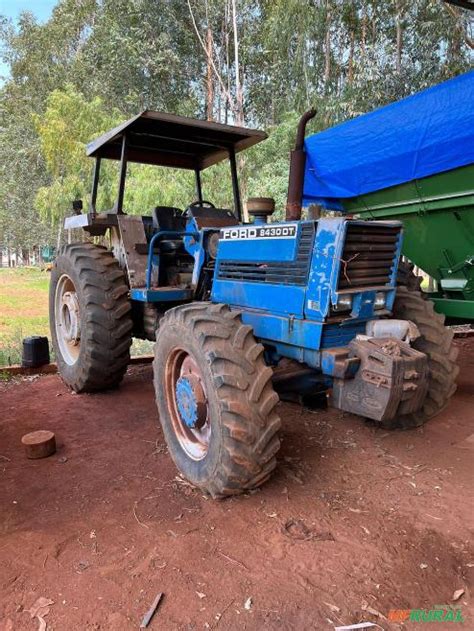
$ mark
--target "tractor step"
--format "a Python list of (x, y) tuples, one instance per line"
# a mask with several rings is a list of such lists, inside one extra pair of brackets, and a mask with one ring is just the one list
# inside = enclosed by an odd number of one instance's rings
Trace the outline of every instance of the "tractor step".
[(181, 302), (193, 299), (193, 290), (188, 288), (172, 287), (166, 287), (151, 289), (146, 289), (146, 287), (139, 287), (130, 289), (130, 296), (132, 300), (143, 302)]

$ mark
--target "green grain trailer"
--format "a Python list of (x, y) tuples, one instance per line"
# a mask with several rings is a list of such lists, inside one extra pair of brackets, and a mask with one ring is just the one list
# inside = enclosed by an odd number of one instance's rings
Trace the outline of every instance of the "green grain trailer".
[(402, 220), (404, 227), (403, 254), (414, 263), (437, 281), (437, 291), (428, 294), (435, 304), (435, 309), (449, 318), (465, 322), (474, 321), (474, 164), (466, 166), (347, 200), (343, 204), (347, 212), (360, 214), (364, 218)]
[[(308, 158), (305, 180), (305, 196), (307, 203), (320, 203), (327, 207), (371, 219), (400, 219), (404, 226), (403, 255), (437, 281), (437, 290), (429, 293), (437, 311), (455, 322), (474, 322), (474, 72), (471, 71), (434, 87), (305, 139)], [(416, 279), (404, 278), (404, 282), (417, 282)]]

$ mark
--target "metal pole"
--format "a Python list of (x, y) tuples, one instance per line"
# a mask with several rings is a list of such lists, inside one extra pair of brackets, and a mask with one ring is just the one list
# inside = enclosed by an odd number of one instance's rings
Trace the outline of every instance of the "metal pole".
[(123, 214), (123, 204), (125, 184), (126, 173), (127, 165), (127, 139), (126, 134), (123, 134), (122, 141), (121, 155), (120, 164), (120, 172), (119, 183), (118, 196), (115, 210), (117, 214)]
[(234, 213), (237, 217), (240, 223), (242, 220), (242, 210), (239, 187), (236, 160), (234, 148), (233, 147), (229, 149), (229, 157), (231, 169), (232, 184), (234, 201)]
[(198, 201), (202, 204), (203, 199), (202, 192), (202, 185), (200, 171), (199, 169), (195, 169), (196, 190)]
[(101, 161), (101, 157), (97, 157), (95, 161), (93, 176), (93, 180), (91, 196), (90, 209), (91, 213), (96, 214), (96, 206), (99, 178)]

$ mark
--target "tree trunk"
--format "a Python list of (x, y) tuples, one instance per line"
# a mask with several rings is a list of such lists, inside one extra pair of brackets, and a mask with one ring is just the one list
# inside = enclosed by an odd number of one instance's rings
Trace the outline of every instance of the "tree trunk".
[(397, 0), (395, 4), (396, 12), (395, 20), (396, 28), (396, 61), (395, 65), (397, 74), (400, 74), (401, 70), (402, 55), (403, 43), (403, 35), (401, 23), (403, 7), (401, 2)]
[(324, 73), (324, 83), (325, 89), (329, 82), (330, 77), (331, 73), (331, 34), (330, 30), (331, 26), (331, 10), (329, 0), (327, 0), (326, 5), (326, 28), (324, 52), (325, 56)]
[(466, 29), (463, 25), (461, 18), (462, 12), (457, 8), (447, 4), (443, 4), (444, 8), (451, 14), (454, 19), (456, 23), (456, 28), (464, 41), (471, 50), (474, 50), (474, 39), (471, 38)]
[(212, 66), (210, 61), (213, 55), (212, 46), (213, 42), (211, 29), (208, 25), (206, 33), (206, 54), (207, 62), (206, 85), (206, 117), (208, 121), (214, 121), (214, 92), (213, 73)]
[(349, 85), (353, 84), (354, 72), (354, 59), (355, 37), (355, 33), (352, 27), (350, 34), (350, 47), (349, 51), (348, 70), (348, 75), (347, 80)]
[[(237, 17), (236, 0), (231, 0), (234, 47), (235, 83), (235, 109), (234, 113), (235, 123), (238, 126), (244, 126), (243, 94), (242, 80), (239, 58), (239, 43), (237, 25)], [(245, 167), (245, 158), (241, 153), (237, 159), (237, 163), (239, 170), (239, 185), (242, 202), (242, 212), (244, 222), (249, 222), (249, 217), (245, 202), (244, 201), (246, 194), (246, 185), (245, 178), (243, 174)]]
[(234, 54), (235, 76), (235, 87), (236, 91), (235, 108), (235, 121), (238, 126), (243, 126), (244, 122), (243, 103), (243, 92), (241, 80), (241, 73), (239, 59), (239, 45), (237, 25), (237, 19), (236, 0), (232, 0), (232, 18), (234, 41)]
[[(226, 1), (225, 8), (225, 15), (224, 19), (225, 23), (225, 56), (226, 78), (227, 93), (230, 94), (231, 87), (230, 84), (230, 39), (229, 32), (230, 10), (228, 3)], [(225, 105), (225, 112), (224, 121), (226, 125), (228, 123), (229, 113), (229, 102), (227, 98), (224, 99)]]
[(364, 2), (362, 10), (361, 31), (361, 56), (363, 59), (366, 55), (366, 50), (367, 28), (367, 17), (366, 6)]

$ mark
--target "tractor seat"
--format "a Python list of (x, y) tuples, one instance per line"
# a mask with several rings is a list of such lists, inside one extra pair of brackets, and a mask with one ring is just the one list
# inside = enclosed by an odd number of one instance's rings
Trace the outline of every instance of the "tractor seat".
[(182, 248), (182, 241), (178, 240), (163, 240), (159, 242), (158, 246), (160, 253), (164, 254), (168, 254), (173, 253)]
[[(183, 213), (179, 208), (163, 206), (156, 206), (152, 212), (152, 220), (154, 232), (161, 231), (185, 231), (186, 225), (186, 218)], [(158, 246), (161, 254), (171, 254), (182, 248), (183, 244), (182, 240), (177, 237), (161, 240)]]
[[(171, 254), (181, 249), (182, 249), (183, 242), (180, 240), (162, 240), (155, 244), (154, 249), (155, 252), (159, 252), (161, 254)], [(135, 250), (138, 254), (147, 255), (149, 250), (149, 241), (146, 243), (139, 243), (135, 244)]]
[(156, 232), (158, 230), (162, 231), (166, 230), (173, 231), (185, 231), (186, 223), (186, 218), (183, 214), (182, 210), (174, 207), (158, 206), (153, 209), (152, 215), (153, 226)]

